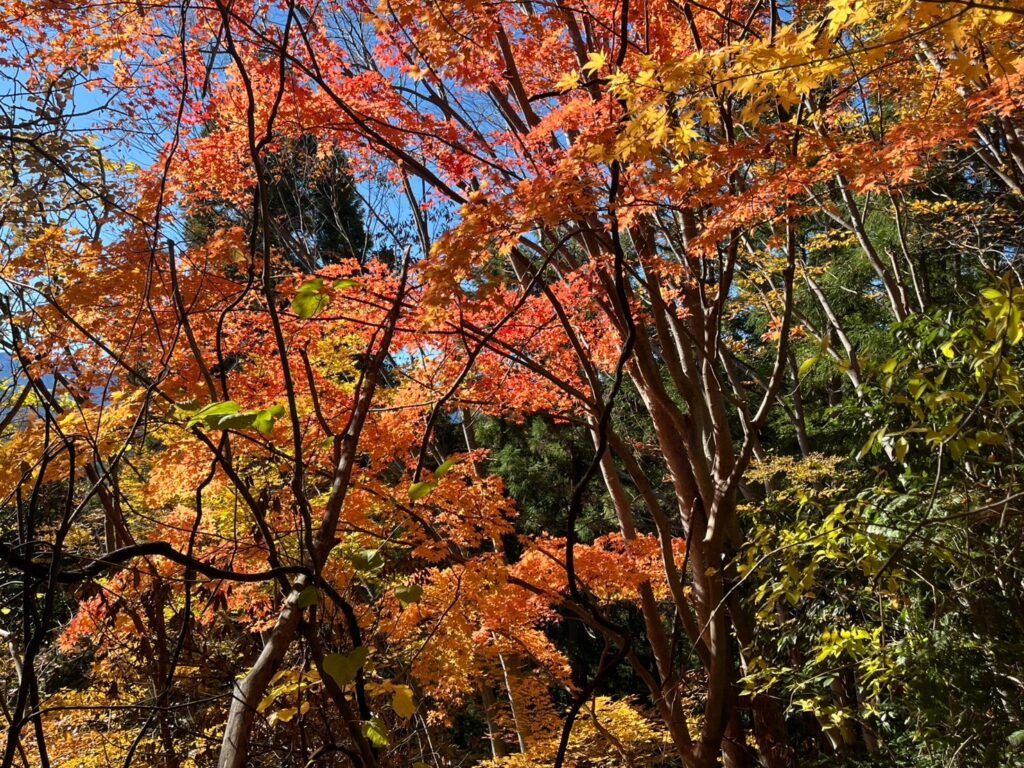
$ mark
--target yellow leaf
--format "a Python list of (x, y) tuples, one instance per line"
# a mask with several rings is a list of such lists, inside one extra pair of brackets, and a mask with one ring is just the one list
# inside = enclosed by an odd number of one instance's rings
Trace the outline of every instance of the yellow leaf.
[(403, 718), (409, 718), (415, 713), (416, 709), (412, 690), (408, 686), (400, 685), (395, 687), (395, 691), (392, 700), (392, 707), (396, 714)]
[(871, 10), (865, 3), (861, 3), (857, 8), (850, 16), (847, 21), (849, 25), (862, 24), (871, 19)]
[(635, 82), (638, 87), (642, 87), (656, 85), (656, 78), (657, 72), (652, 69), (645, 69), (638, 73)]
[(273, 721), (286, 722), (290, 722), (298, 713), (298, 709), (294, 707), (289, 707), (279, 710), (272, 714), (270, 719)]
[(794, 89), (797, 94), (808, 94), (818, 87), (819, 84), (817, 79), (811, 73), (801, 75), (795, 84)]
[(588, 55), (587, 63), (582, 68), (584, 72), (590, 73), (594, 73), (600, 70), (605, 66), (607, 59), (607, 55), (603, 52), (593, 52)]
[(560, 92), (564, 92), (573, 90), (579, 86), (580, 82), (580, 73), (575, 71), (563, 75), (556, 84), (555, 89)]
[(952, 53), (955, 49), (963, 44), (966, 38), (966, 32), (958, 19), (954, 18), (943, 24), (942, 30), (948, 47)]
[(845, 23), (852, 13), (852, 3), (848, 0), (835, 0), (829, 3), (831, 10), (829, 18), (829, 29), (830, 33), (835, 34)]
[(686, 152), (700, 137), (700, 135), (691, 123), (683, 123), (676, 128), (673, 132), (673, 139), (674, 147), (677, 152)]
[(757, 121), (763, 111), (762, 102), (759, 100), (752, 100), (741, 110), (740, 119), (743, 123), (751, 124)]

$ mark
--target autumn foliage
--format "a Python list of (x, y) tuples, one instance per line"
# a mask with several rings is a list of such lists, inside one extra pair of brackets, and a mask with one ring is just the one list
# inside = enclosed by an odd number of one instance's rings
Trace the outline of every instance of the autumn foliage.
[[(9, 0), (1, 11), (0, 336), (4, 362), (0, 443), (0, 608), (11, 657), (3, 663), (4, 766), (667, 766), (748, 768), (935, 755), (922, 765), (996, 765), (1024, 743), (1018, 672), (1023, 629), (977, 630), (1019, 608), (1019, 371), (1024, 305), (1019, 271), (1024, 191), (1024, 9), (1019, 4), (898, 0), (587, 0), (577, 5), (476, 0), (92, 2)], [(1000, 656), (967, 688), (1005, 685), (980, 726), (958, 710), (931, 712), (943, 663)], [(959, 608), (939, 595), (982, 583)]]

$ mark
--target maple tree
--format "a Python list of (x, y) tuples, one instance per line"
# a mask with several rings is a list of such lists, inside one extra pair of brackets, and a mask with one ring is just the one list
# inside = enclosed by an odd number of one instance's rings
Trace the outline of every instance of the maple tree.
[[(1021, 745), (1019, 628), (993, 631), (990, 617), (1019, 616), (1019, 353), (1023, 332), (1019, 265), (1024, 175), (1020, 87), (1024, 10), (1013, 4), (909, 0), (478, 2), (250, 0), (203, 3), (12, 1), (0, 14), (0, 62), (5, 74), (0, 200), (4, 381), (0, 476), (7, 723), (2, 765), (584, 765), (789, 766), (816, 760), (929, 759), (929, 743), (948, 764), (996, 764)], [(977, 730), (940, 675), (944, 657), (971, 666), (1000, 699)], [(948, 607), (940, 593), (974, 590)]]

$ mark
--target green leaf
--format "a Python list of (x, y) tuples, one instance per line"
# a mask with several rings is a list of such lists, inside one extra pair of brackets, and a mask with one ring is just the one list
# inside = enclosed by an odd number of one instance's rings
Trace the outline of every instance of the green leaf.
[(434, 473), (436, 479), (439, 479), (445, 476), (460, 460), (459, 458), (449, 458), (440, 465)]
[(317, 315), (328, 305), (329, 301), (328, 296), (321, 294), (305, 294), (296, 296), (291, 305), (293, 312), (299, 317), (303, 319), (310, 319)]
[(871, 433), (863, 446), (858, 453), (856, 458), (859, 460), (865, 457), (874, 447), (884, 433), (884, 429), (882, 430), (877, 430)]
[(798, 372), (798, 377), (802, 378), (816, 363), (818, 358), (816, 357), (811, 357), (804, 361), (800, 366)]
[(236, 403), (230, 401), (226, 403), (215, 404), (196, 412), (189, 421), (190, 426), (202, 421), (211, 429), (228, 430), (226, 429), (245, 430), (254, 428), (264, 435), (271, 434), (275, 420), (285, 414), (284, 406), (277, 405), (262, 411), (252, 411), (240, 412)]
[(909, 447), (908, 441), (904, 437), (900, 437), (895, 441), (894, 452), (896, 461), (902, 464), (907, 454)]
[(1002, 301), (1006, 298), (1003, 292), (994, 288), (987, 288), (982, 290), (982, 296), (992, 302)]
[(351, 279), (341, 279), (334, 282), (333, 287), (338, 290), (342, 290), (357, 286), (360, 284), (356, 281)]
[(297, 607), (303, 609), (319, 603), (319, 593), (315, 586), (309, 586), (301, 591), (296, 602)]
[(422, 587), (416, 584), (410, 584), (408, 585), (400, 586), (395, 589), (395, 595), (402, 604), (406, 606), (418, 602), (422, 596), (423, 592)]
[(1018, 344), (1024, 336), (1024, 322), (1022, 322), (1022, 317), (1021, 310), (1015, 305), (1011, 305), (1007, 330), (1007, 340), (1012, 345)]
[(427, 498), (437, 483), (432, 480), (425, 482), (415, 482), (409, 486), (409, 498), (416, 502)]
[(409, 488), (409, 496), (412, 501), (419, 501), (423, 499), (435, 489), (438, 481), (454, 467), (462, 459), (458, 458), (449, 458), (442, 463), (434, 472), (434, 479), (429, 481), (422, 481), (411, 484)]
[(353, 554), (349, 559), (355, 569), (361, 572), (369, 572), (379, 570), (384, 564), (384, 558), (379, 549), (367, 549)]
[(187, 426), (189, 428), (215, 417), (238, 413), (240, 409), (239, 405), (232, 400), (208, 405), (196, 411), (188, 421)]
[(1007, 740), (1011, 746), (1018, 749), (1024, 746), (1024, 730), (1019, 730), (1012, 733), (1008, 736)]
[(354, 681), (359, 670), (365, 662), (369, 652), (368, 648), (360, 646), (347, 655), (341, 654), (329, 654), (324, 657), (323, 666), (324, 672), (341, 685), (346, 685)]
[(362, 731), (373, 746), (378, 747), (384, 747), (390, 745), (390, 733), (386, 725), (380, 718), (375, 717), (363, 724)]
[(425, 481), (411, 484), (409, 490), (409, 496), (412, 501), (419, 501), (426, 497), (434, 488), (436, 484), (434, 481)]
[(323, 279), (318, 278), (302, 284), (291, 304), (292, 311), (300, 318), (309, 319), (313, 317), (325, 308), (329, 303), (330, 299), (323, 291), (324, 283)]
[(989, 445), (1003, 445), (1006, 441), (1005, 436), (995, 432), (984, 430), (980, 430), (975, 435), (975, 437), (979, 443)]
[(262, 434), (269, 436), (272, 432), (275, 421), (286, 413), (283, 405), (276, 405), (268, 409), (261, 411), (254, 416), (253, 426)]
[(256, 414), (252, 412), (240, 412), (242, 413), (229, 414), (222, 416), (208, 417), (205, 421), (210, 428), (223, 430), (232, 429), (241, 430), (251, 428), (256, 418)]

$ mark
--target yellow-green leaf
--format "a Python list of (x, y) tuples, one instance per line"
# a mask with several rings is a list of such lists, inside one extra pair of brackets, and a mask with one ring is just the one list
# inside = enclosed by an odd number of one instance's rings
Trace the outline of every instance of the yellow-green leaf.
[(390, 742), (390, 733), (386, 725), (380, 718), (375, 717), (363, 724), (362, 730), (364, 734), (373, 746), (380, 747), (388, 746)]
[(324, 672), (341, 685), (345, 685), (354, 681), (359, 670), (366, 661), (369, 651), (365, 646), (354, 649), (350, 654), (329, 654), (324, 657), (323, 666)]
[(409, 718), (416, 712), (416, 706), (414, 700), (413, 693), (410, 687), (403, 685), (395, 686), (395, 691), (392, 700), (392, 707), (396, 714), (403, 718)]
[(409, 496), (412, 501), (419, 501), (426, 497), (434, 488), (436, 483), (432, 481), (425, 481), (411, 484), (409, 488)]
[(400, 586), (395, 589), (395, 594), (399, 601), (404, 605), (412, 604), (418, 602), (422, 596), (423, 592), (422, 587), (416, 584), (411, 584)]

